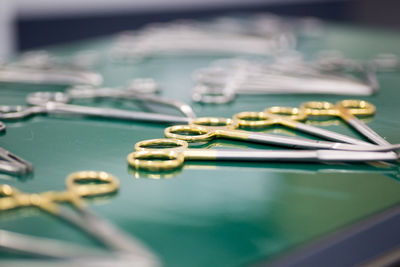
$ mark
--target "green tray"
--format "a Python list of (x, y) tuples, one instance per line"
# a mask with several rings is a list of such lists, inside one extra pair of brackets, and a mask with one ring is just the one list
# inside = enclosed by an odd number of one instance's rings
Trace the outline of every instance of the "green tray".
[[(81, 170), (104, 170), (120, 178), (121, 186), (118, 194), (110, 198), (90, 203), (90, 208), (130, 234), (140, 239), (155, 252), (166, 266), (240, 266), (264, 260), (271, 260), (333, 232), (360, 221), (400, 203), (400, 189), (398, 171), (361, 164), (355, 165), (291, 164), (275, 163), (237, 163), (197, 162), (187, 163), (183, 169), (167, 177), (147, 178), (128, 169), (126, 155), (133, 151), (134, 144), (142, 140), (163, 137), (164, 125), (85, 118), (69, 118), (53, 116), (36, 116), (22, 121), (8, 122), (7, 133), (0, 137), (0, 146), (32, 162), (36, 168), (33, 176), (23, 179), (2, 175), (1, 183), (7, 183), (27, 192), (39, 192), (47, 190), (64, 190), (65, 177), (70, 173)], [(150, 77), (156, 79), (163, 87), (162, 95), (190, 103), (192, 70), (205, 66), (217, 57), (182, 57), (151, 58), (139, 64), (120, 64), (103, 61), (98, 70), (103, 74), (106, 86), (121, 86), (133, 77)], [(300, 49), (309, 55), (320, 49), (340, 49), (349, 57), (367, 59), (382, 51), (400, 55), (400, 34), (340, 25), (328, 25), (322, 39)], [(21, 233), (69, 241), (89, 246), (99, 246), (75, 229), (55, 218), (38, 211), (0, 214), (0, 228)], [(364, 99), (377, 105), (377, 113), (367, 124), (392, 143), (400, 143), (399, 91), (400, 77), (398, 71), (378, 74), (382, 90), (378, 94)], [(316, 100), (337, 101), (344, 98), (339, 96), (315, 96), (268, 95), (260, 97), (239, 97), (233, 103), (221, 105), (208, 105), (192, 104), (198, 116), (211, 116), (230, 117), (237, 112), (250, 110), (257, 111), (273, 105), (296, 106), (305, 101)], [(0, 104), (24, 104), (26, 93), (43, 90), (57, 91), (63, 87), (8, 84), (1, 84), (0, 89)], [(111, 44), (111, 38), (104, 38), (80, 43), (48, 48), (57, 55), (67, 55), (83, 49), (95, 50), (105, 54)], [(337, 120), (336, 124), (322, 127), (356, 137), (360, 137), (344, 123)], [(222, 145), (259, 148), (263, 146), (218, 140), (213, 145)], [(2, 253), (0, 257), (15, 259), (16, 255)], [(96, 104), (107, 105), (106, 101)], [(121, 103), (107, 104), (117, 106)]]

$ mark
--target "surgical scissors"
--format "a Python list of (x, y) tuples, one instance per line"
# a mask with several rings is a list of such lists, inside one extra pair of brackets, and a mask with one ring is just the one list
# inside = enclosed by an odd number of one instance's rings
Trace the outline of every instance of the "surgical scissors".
[(5, 120), (21, 119), (38, 114), (52, 114), (71, 115), (75, 115), (113, 119), (133, 121), (139, 121), (159, 123), (188, 123), (191, 119), (185, 117), (154, 113), (141, 112), (110, 108), (104, 108), (67, 104), (51, 101), (39, 105), (25, 107), (27, 106), (0, 106), (0, 119)]
[(126, 158), (130, 166), (136, 169), (141, 169), (151, 171), (164, 171), (173, 170), (182, 166), (185, 160), (207, 160), (230, 161), (250, 161), (273, 162), (357, 162), (380, 161), (393, 161), (398, 159), (398, 156), (392, 153), (351, 151), (319, 150), (280, 150), (236, 149), (189, 149), (187, 142), (177, 139), (153, 139), (139, 142), (135, 144), (135, 152), (130, 153)]
[(368, 143), (362, 144), (349, 144), (325, 141), (314, 140), (310, 139), (295, 137), (290, 137), (264, 133), (260, 133), (237, 129), (236, 130), (237, 124), (230, 119), (222, 118), (205, 117), (195, 119), (188, 125), (176, 125), (168, 127), (164, 130), (164, 135), (168, 138), (180, 139), (189, 142), (205, 142), (217, 138), (225, 138), (249, 142), (254, 142), (264, 144), (269, 144), (294, 148), (317, 149), (330, 149), (339, 150), (362, 151), (388, 151), (400, 149), (400, 144), (382, 146), (378, 146)]
[(66, 91), (65, 93), (61, 92), (38, 92), (29, 94), (26, 99), (28, 104), (33, 105), (41, 105), (47, 102), (52, 101), (66, 104), (73, 100), (80, 99), (109, 99), (132, 100), (147, 103), (153, 103), (171, 107), (177, 110), (186, 117), (192, 119), (196, 117), (196, 116), (193, 110), (189, 105), (177, 100), (174, 100), (158, 96), (151, 94), (158, 90), (157, 86), (154, 81), (152, 82), (148, 79), (137, 79), (132, 84), (133, 86), (125, 89), (115, 88), (117, 89), (109, 88), (93, 88), (81, 86), (74, 87)]
[[(109, 222), (93, 213), (87, 208), (85, 203), (82, 198), (100, 196), (115, 193), (119, 187), (119, 183), (117, 179), (109, 173), (92, 171), (82, 171), (70, 174), (66, 179), (66, 184), (67, 190), (59, 192), (51, 191), (35, 194), (22, 192), (6, 184), (0, 185), (0, 211), (4, 211), (27, 207), (35, 207), (43, 211), (60, 218), (68, 222), (84, 231), (93, 238), (109, 247), (112, 250), (117, 253), (139, 256), (146, 261), (148, 265), (153, 266), (156, 262), (156, 257), (150, 251), (137, 241), (130, 238), (128, 234), (124, 233)], [(75, 213), (58, 203), (68, 203), (76, 209), (78, 213)]]
[[(234, 116), (235, 128), (246, 127), (255, 128), (276, 125), (284, 126), (316, 136), (335, 141), (358, 145), (370, 145), (370, 143), (338, 133), (310, 125), (300, 122), (307, 119), (308, 115), (304, 108), (283, 107), (276, 106), (265, 109), (263, 112), (241, 112), (235, 115)], [(356, 113), (360, 115), (372, 116), (375, 112), (375, 106), (368, 102), (356, 101), (354, 102), (360, 106), (357, 109), (354, 107), (349, 110), (350, 113)]]
[(339, 117), (351, 126), (356, 130), (362, 135), (374, 143), (378, 145), (390, 145), (390, 143), (380, 136), (374, 131), (369, 127), (358, 119), (355, 115), (369, 115), (368, 109), (371, 111), (375, 109), (371, 104), (365, 101), (357, 100), (344, 100), (336, 103), (312, 101), (303, 103), (300, 107), (310, 116), (330, 116)]
[(71, 258), (93, 256), (99, 256), (104, 253), (103, 251), (89, 248), (56, 240), (52, 239), (31, 236), (23, 234), (8, 231), (4, 230), (0, 230), (0, 250), (7, 250), (5, 251), (10, 252), (32, 256), (36, 256), (52, 258), (62, 258), (60, 259)]
[[(237, 162), (222, 162), (218, 163), (218, 169), (235, 170), (245, 172), (257, 168), (261, 168), (265, 171), (270, 172), (275, 172), (303, 174), (330, 173), (371, 173), (384, 175), (398, 182), (400, 181), (400, 169), (398, 165), (387, 164), (383, 165), (363, 164), (334, 163), (326, 164), (314, 164), (306, 165), (302, 164), (299, 166), (295, 163), (293, 164), (277, 165), (272, 162), (268, 164), (263, 164), (262, 166), (254, 165), (248, 166), (248, 162), (239, 163)], [(148, 178), (152, 179), (171, 178), (176, 176), (186, 170), (207, 170), (211, 171), (216, 169), (216, 165), (215, 162), (186, 162), (184, 166), (181, 168), (168, 171), (168, 170), (161, 172), (151, 172), (139, 169), (129, 168), (128, 172), (136, 178)]]

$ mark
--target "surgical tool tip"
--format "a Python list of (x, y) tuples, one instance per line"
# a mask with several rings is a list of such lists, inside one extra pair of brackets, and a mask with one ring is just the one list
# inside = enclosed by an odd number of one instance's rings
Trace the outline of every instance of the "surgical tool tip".
[(0, 171), (8, 173), (19, 176), (24, 176), (29, 174), (33, 172), (34, 170), (33, 164), (10, 152), (0, 147)]

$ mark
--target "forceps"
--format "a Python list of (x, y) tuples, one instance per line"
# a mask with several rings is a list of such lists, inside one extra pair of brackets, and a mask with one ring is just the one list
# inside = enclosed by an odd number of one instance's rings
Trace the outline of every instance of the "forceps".
[[(235, 115), (234, 116), (235, 128), (244, 127), (248, 127), (253, 128), (276, 125), (281, 125), (313, 135), (338, 142), (341, 142), (358, 145), (370, 145), (370, 143), (338, 133), (306, 124), (301, 122), (307, 119), (308, 115), (304, 108), (298, 108), (274, 106), (266, 109), (262, 112), (241, 112)], [(353, 114), (369, 116), (375, 114), (375, 106), (369, 102), (354, 100), (353, 106), (348, 111)]]
[[(0, 172), (6, 173), (14, 175), (25, 175), (29, 173), (33, 172), (33, 164), (12, 153), (0, 147)], [(0, 122), (0, 132), (4, 131), (6, 129), (6, 125), (4, 123)]]
[(365, 101), (355, 100), (344, 100), (336, 103), (312, 101), (303, 103), (300, 107), (305, 110), (305, 113), (311, 116), (330, 116), (339, 117), (355, 129), (362, 135), (374, 143), (378, 145), (390, 145), (390, 143), (380, 136), (374, 131), (369, 127), (358, 119), (355, 115), (369, 115), (365, 113), (367, 110), (374, 111), (375, 109), (371, 104)]
[(130, 153), (126, 158), (130, 166), (136, 169), (142, 169), (150, 171), (166, 171), (175, 169), (182, 166), (185, 160), (207, 160), (230, 161), (245, 161), (278, 162), (291, 162), (295, 161), (300, 162), (356, 162), (379, 161), (393, 161), (398, 159), (397, 155), (392, 153), (349, 151), (322, 150), (280, 150), (236, 149), (188, 149), (188, 143), (182, 140), (174, 139), (153, 139), (139, 142), (135, 144), (135, 152)]
[[(137, 241), (130, 238), (128, 234), (124, 233), (109, 222), (93, 213), (87, 208), (83, 198), (99, 196), (114, 193), (119, 189), (119, 181), (113, 176), (105, 172), (87, 171), (81, 171), (69, 175), (66, 179), (66, 184), (67, 190), (59, 192), (54, 191), (50, 191), (39, 193), (24, 193), (6, 184), (0, 185), (0, 211), (4, 211), (27, 207), (34, 207), (55, 216), (68, 222), (85, 232), (93, 238), (102, 243), (117, 253), (137, 256), (147, 264), (146, 266), (154, 266), (156, 262), (156, 258), (150, 251)], [(59, 203), (68, 203), (77, 210), (76, 214)]]
[(33, 167), (32, 163), (29, 162), (1, 147), (0, 148), (0, 172), (2, 172), (14, 175), (25, 175), (30, 173), (33, 172)]
[(67, 103), (76, 99), (97, 99), (102, 98), (126, 100), (131, 100), (140, 101), (146, 103), (153, 103), (171, 107), (177, 110), (186, 117), (192, 119), (196, 117), (195, 113), (189, 105), (180, 101), (166, 98), (151, 94), (158, 89), (155, 84), (151, 85), (147, 79), (145, 80), (136, 80), (134, 86), (125, 89), (99, 88), (93, 88), (80, 86), (71, 88), (64, 93), (62, 92), (38, 92), (27, 95), (27, 103), (31, 105), (41, 105), (50, 101), (62, 103)]
[(183, 140), (189, 142), (205, 142), (217, 138), (224, 138), (237, 140), (254, 142), (264, 144), (270, 144), (294, 148), (317, 149), (330, 149), (339, 150), (362, 151), (389, 151), (397, 149), (400, 149), (400, 144), (393, 145), (379, 146), (367, 143), (362, 145), (360, 144), (347, 144), (334, 142), (314, 140), (310, 139), (295, 137), (290, 137), (264, 133), (260, 133), (236, 129), (237, 124), (230, 119), (220, 118), (205, 117), (195, 119), (188, 125), (178, 125), (167, 127), (164, 131), (164, 135), (168, 138)]
[(76, 85), (83, 84), (88, 85), (97, 86), (102, 84), (103, 80), (102, 76), (98, 73), (90, 71), (74, 70), (64, 70), (42, 69), (35, 69), (23, 67), (4, 66), (0, 65), (0, 82), (17, 83), (45, 84), (66, 85)]

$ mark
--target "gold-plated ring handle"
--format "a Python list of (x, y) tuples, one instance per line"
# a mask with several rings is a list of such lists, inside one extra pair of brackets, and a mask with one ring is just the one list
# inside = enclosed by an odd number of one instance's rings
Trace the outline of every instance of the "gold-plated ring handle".
[(268, 116), (269, 115), (264, 112), (254, 112), (244, 111), (246, 112), (241, 112), (234, 115), (233, 120), (233, 127), (236, 128), (245, 127), (249, 128), (253, 128), (269, 126), (275, 124), (275, 121)]
[(279, 116), (282, 118), (286, 118), (290, 120), (301, 121), (305, 120), (307, 117), (307, 115), (304, 109), (293, 107), (288, 107), (274, 106), (264, 110), (265, 113)]
[(15, 188), (7, 184), (4, 184), (0, 186), (0, 197), (7, 197), (12, 196), (19, 193), (19, 191)]
[[(119, 181), (112, 175), (106, 172), (92, 171), (79, 171), (81, 172), (76, 172), (69, 175), (66, 180), (66, 185), (69, 190), (75, 193), (80, 196), (84, 197), (89, 196), (96, 196), (108, 194), (113, 193), (117, 191), (119, 187)], [(97, 182), (92, 184), (81, 184), (81, 182)]]
[(311, 101), (303, 103), (300, 107), (301, 110), (302, 108), (307, 115), (316, 116), (336, 116), (339, 114), (337, 109), (336, 109), (334, 104), (329, 102), (323, 101)]
[(366, 101), (360, 100), (344, 100), (338, 102), (335, 104), (329, 102), (319, 101), (314, 101), (306, 102), (301, 105), (301, 109), (303, 109), (307, 115), (318, 116), (339, 116), (341, 112), (341, 109), (346, 109), (350, 114), (355, 115), (373, 115), (376, 109), (374, 105)]
[(372, 115), (376, 112), (376, 107), (371, 103), (366, 101), (360, 100), (342, 100), (344, 101), (340, 101), (335, 104), (339, 107), (342, 107), (348, 110), (351, 114), (356, 115), (362, 115), (367, 116)]
[(184, 155), (182, 151), (166, 150), (141, 150), (129, 154), (127, 157), (127, 160), (130, 166), (136, 169), (140, 169), (150, 171), (166, 171), (176, 169), (179, 167), (181, 167), (184, 161)]
[[(26, 205), (30, 205), (30, 199), (25, 197), (25, 198), (20, 197), (22, 196), (21, 192), (17, 189), (7, 184), (2, 184), (0, 187), (0, 211), (10, 210), (13, 209)], [(19, 199), (15, 197), (19, 195)]]
[(141, 141), (135, 144), (135, 151), (152, 150), (152, 151), (157, 150), (164, 150), (168, 149), (179, 150), (183, 150), (188, 148), (188, 143), (182, 140), (176, 139), (168, 139), (164, 138), (162, 139), (153, 139)]
[(208, 129), (208, 128), (204, 126), (191, 124), (192, 125), (178, 125), (169, 127), (164, 130), (164, 135), (168, 138), (172, 138), (182, 140), (189, 142), (208, 141), (214, 138), (216, 132)]

